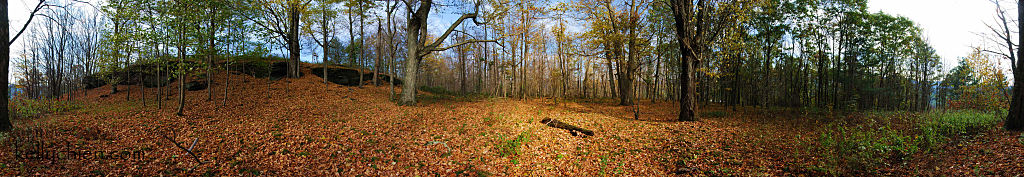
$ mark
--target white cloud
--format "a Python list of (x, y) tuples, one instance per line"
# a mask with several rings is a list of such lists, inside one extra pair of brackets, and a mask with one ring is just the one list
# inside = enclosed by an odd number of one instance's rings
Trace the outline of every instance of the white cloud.
[[(868, 6), (870, 11), (875, 12), (881, 11), (887, 13), (906, 17), (914, 21), (923, 29), (923, 33), (942, 58), (945, 72), (957, 65), (958, 58), (968, 55), (971, 51), (971, 47), (984, 45), (985, 40), (977, 34), (989, 31), (984, 23), (993, 21), (995, 5), (987, 0), (869, 0)], [(1007, 63), (1004, 59), (1002, 63)]]

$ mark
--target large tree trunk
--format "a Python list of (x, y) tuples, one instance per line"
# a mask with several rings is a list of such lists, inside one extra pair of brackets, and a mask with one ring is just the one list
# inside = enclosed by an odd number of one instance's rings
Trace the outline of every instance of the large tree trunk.
[(1024, 116), (1021, 111), (1024, 110), (1024, 88), (1020, 87), (1024, 84), (1024, 79), (1015, 79), (1018, 78), (1022, 78), (1022, 73), (1018, 72), (1014, 74), (1015, 80), (1012, 89), (1013, 94), (1009, 110), (1009, 113), (1006, 119), (1005, 126), (1006, 130), (1012, 130), (1017, 131), (1024, 130)]
[(680, 82), (680, 108), (679, 121), (696, 121), (698, 118), (696, 114), (695, 91), (695, 87), (693, 75), (694, 67), (694, 61), (697, 57), (691, 47), (693, 46), (695, 37), (692, 31), (692, 24), (689, 17), (693, 15), (693, 1), (683, 0), (671, 0), (678, 40), (680, 40), (680, 52), (683, 53), (681, 64), (682, 65), (679, 78)]
[[(1006, 119), (1005, 126), (1006, 130), (1012, 130), (1017, 131), (1024, 130), (1024, 105), (1024, 88), (1021, 88), (1024, 83), (1024, 60), (1020, 59), (1024, 57), (1024, 50), (1017, 49), (1017, 56), (1021, 56), (1015, 61), (1017, 66), (1014, 71), (1014, 84), (1012, 89), (1013, 93), (1008, 115)], [(1020, 0), (1018, 2), (1018, 20), (1024, 20), (1024, 1)], [(1024, 23), (1018, 23), (1018, 33), (1024, 33)], [(1024, 41), (1024, 37), (1020, 37), (1018, 44)]]
[(415, 105), (416, 87), (418, 64), (421, 58), (420, 55), (421, 51), (419, 51), (422, 47), (425, 34), (421, 34), (421, 28), (424, 28), (431, 4), (429, 1), (424, 1), (408, 21), (406, 31), (407, 35), (406, 39), (407, 57), (405, 62), (402, 89), (398, 104), (401, 105)]
[(633, 99), (634, 95), (633, 84), (634, 80), (632, 77), (632, 68), (628, 66), (623, 66), (621, 63), (618, 68), (619, 68), (617, 74), (619, 82), (617, 83), (619, 92), (620, 106), (629, 106), (633, 105)]
[(416, 81), (416, 73), (418, 69), (418, 64), (424, 55), (434, 51), (441, 51), (467, 44), (478, 42), (497, 42), (494, 40), (478, 40), (468, 41), (446, 47), (439, 47), (442, 43), (454, 29), (458, 25), (466, 19), (473, 18), (477, 18), (477, 13), (464, 14), (441, 35), (435, 41), (428, 45), (424, 46), (424, 42), (427, 34), (426, 24), (432, 2), (431, 0), (422, 0), (417, 11), (410, 16), (407, 23), (407, 44), (408, 54), (405, 68), (405, 72), (402, 94), (399, 100), (400, 105), (415, 105)]
[(287, 63), (287, 70), (288, 77), (295, 78), (299, 78), (299, 72), (300, 48), (298, 31), (299, 23), (299, 18), (300, 14), (298, 4), (290, 4), (289, 7), (288, 19), (289, 17), (288, 25), (287, 44), (290, 55), (289, 60)]
[(9, 73), (8, 69), (9, 65), (10, 49), (10, 41), (8, 41), (9, 37), (8, 3), (8, 0), (0, 0), (0, 36), (4, 40), (0, 40), (0, 57), (3, 57), (0, 61), (0, 72), (4, 77), (0, 80), (4, 83), (2, 87), (3, 94), (0, 106), (0, 131), (10, 131), (12, 128), (12, 124), (9, 118), (8, 102), (9, 98), (9, 90), (8, 77), (6, 77)]

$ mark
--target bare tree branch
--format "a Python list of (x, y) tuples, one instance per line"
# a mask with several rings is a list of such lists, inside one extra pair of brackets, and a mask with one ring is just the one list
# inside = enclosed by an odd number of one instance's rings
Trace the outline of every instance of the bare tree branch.
[(35, 14), (45, 7), (45, 0), (40, 0), (39, 2), (34, 9), (30, 14), (29, 18), (23, 26), (21, 30), (11, 39), (10, 40), (8, 44), (14, 43), (25, 31), (27, 28), (31, 23), (35, 16)]

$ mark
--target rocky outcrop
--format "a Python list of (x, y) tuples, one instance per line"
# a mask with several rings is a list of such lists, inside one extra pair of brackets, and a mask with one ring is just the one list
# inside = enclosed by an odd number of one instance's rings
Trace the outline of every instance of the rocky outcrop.
[[(360, 78), (359, 77), (360, 72), (358, 70), (344, 67), (336, 66), (332, 66), (327, 68), (327, 80), (330, 82), (341, 85), (353, 86), (357, 86)], [(324, 73), (324, 69), (321, 65), (320, 67), (311, 67), (311, 73), (319, 77), (323, 78)], [(365, 84), (372, 84), (373, 74), (372, 72), (362, 72), (363, 76), (363, 80)], [(378, 74), (379, 84), (387, 84), (390, 79), (390, 75)], [(401, 85), (402, 81), (395, 77), (395, 85)]]

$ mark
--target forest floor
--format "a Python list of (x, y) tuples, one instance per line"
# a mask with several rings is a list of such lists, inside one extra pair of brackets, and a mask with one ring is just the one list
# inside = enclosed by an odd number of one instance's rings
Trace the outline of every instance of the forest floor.
[[(388, 86), (354, 87), (324, 84), (319, 77), (309, 74), (299, 78), (274, 81), (233, 74), (228, 97), (224, 103), (223, 77), (216, 77), (213, 101), (207, 101), (207, 90), (187, 92), (184, 116), (176, 116), (177, 84), (172, 84), (161, 109), (154, 102), (156, 88), (146, 88), (146, 106), (141, 99), (140, 86), (131, 87), (131, 101), (126, 101), (126, 92), (100, 97), (111, 92), (109, 86), (89, 90), (86, 96), (77, 99), (77, 109), (36, 118), (15, 120), (16, 131), (4, 135), (0, 149), (0, 175), (87, 176), (260, 176), (550, 176), (731, 176), (818, 176), (828, 174), (822, 158), (811, 150), (826, 118), (790, 110), (742, 108), (736, 111), (718, 106), (701, 107), (703, 118), (695, 122), (676, 122), (678, 103), (641, 101), (640, 120), (634, 119), (629, 107), (616, 106), (614, 100), (581, 100), (557, 103), (549, 99), (531, 99), (525, 100), (421, 93), (419, 106), (398, 106), (391, 101)], [(1024, 140), (1019, 133), (991, 130), (975, 138), (951, 143), (935, 154), (922, 154), (901, 163), (880, 167), (876, 175), (1011, 175), (1024, 171)], [(564, 130), (549, 127), (538, 122), (545, 118), (551, 118), (597, 132), (593, 137), (577, 137)], [(190, 146), (198, 160), (186, 152)]]

